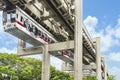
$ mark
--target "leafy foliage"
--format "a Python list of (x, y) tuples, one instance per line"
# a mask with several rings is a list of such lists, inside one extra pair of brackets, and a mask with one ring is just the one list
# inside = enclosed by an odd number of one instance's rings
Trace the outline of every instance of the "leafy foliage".
[(84, 77), (83, 76), (83, 80), (97, 80), (96, 77), (97, 76), (89, 75)]
[[(5, 54), (0, 54), (0, 66), (1, 64), (0, 69), (0, 80), (9, 80), (12, 75), (12, 80), (41, 80), (41, 74), (42, 62), (39, 60), (32, 58), (23, 58), (16, 56), (18, 55), (12, 54), (7, 54), (3, 53)], [(61, 71), (55, 69), (55, 68), (51, 66), (51, 71), (50, 69), (51, 73), (50, 80), (73, 80), (73, 75), (68, 73), (63, 72), (59, 72)], [(3, 73), (8, 75), (8, 77), (6, 78), (2, 77), (1, 73), (2, 75)]]
[[(0, 80), (10, 80), (10, 79), (12, 75), (12, 80), (41, 80), (41, 74), (42, 66), (42, 62), (39, 60), (32, 58), (24, 58), (18, 57), (18, 56), (14, 54), (0, 53)], [(56, 68), (51, 66), (50, 69), (50, 80), (74, 80), (72, 72), (71, 75), (70, 73), (62, 72), (61, 71), (54, 69)], [(82, 79), (85, 80), (96, 80), (96, 77), (94, 76), (88, 75), (90, 76), (86, 76)], [(113, 76), (109, 76), (108, 79), (109, 80), (115, 80)], [(2, 75), (3, 73), (8, 75), (7, 77), (3, 77)]]
[(111, 75), (110, 74), (107, 78), (107, 80), (115, 80), (115, 77)]

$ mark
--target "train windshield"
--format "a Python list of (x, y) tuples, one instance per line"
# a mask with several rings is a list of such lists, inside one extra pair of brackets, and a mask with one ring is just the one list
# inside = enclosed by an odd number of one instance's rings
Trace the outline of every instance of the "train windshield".
[(7, 12), (3, 12), (3, 23), (4, 25), (7, 21)]
[(3, 23), (10, 22), (15, 22), (16, 18), (16, 11), (14, 10), (10, 10), (12, 11), (4, 11), (3, 14)]
[(16, 12), (14, 11), (12, 12), (11, 13), (11, 22), (14, 22), (16, 18)]

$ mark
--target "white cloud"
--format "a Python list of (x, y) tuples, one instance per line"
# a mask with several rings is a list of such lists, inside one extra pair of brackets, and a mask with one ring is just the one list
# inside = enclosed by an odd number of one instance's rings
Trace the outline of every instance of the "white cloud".
[(118, 38), (120, 38), (120, 27), (118, 27), (115, 32), (115, 36)]
[(91, 34), (95, 34), (95, 30), (96, 26), (98, 23), (98, 19), (95, 17), (89, 16), (84, 20), (84, 24), (85, 24), (87, 28), (90, 33)]
[(107, 34), (98, 35), (101, 37), (101, 48), (102, 52), (107, 51), (109, 51), (111, 47), (118, 45), (119, 45), (119, 40), (118, 39), (114, 39), (111, 35), (107, 33)]
[[(120, 29), (120, 19), (118, 19), (118, 23), (113, 27), (109, 25), (102, 29), (101, 29), (97, 26), (98, 24), (98, 19), (96, 17), (88, 16), (84, 21), (84, 25), (85, 23), (87, 30), (88, 28), (88, 31), (92, 37), (101, 37), (101, 48), (102, 52), (109, 51), (110, 48), (119, 44), (120, 42), (118, 38), (120, 37), (120, 33), (119, 35)], [(97, 30), (100, 32), (97, 32), (96, 28), (99, 29), (101, 30)], [(114, 38), (115, 37), (117, 38)]]
[(8, 49), (4, 47), (0, 48), (0, 53), (17, 53), (17, 48), (13, 48), (12, 50), (10, 49)]
[(111, 53), (108, 55), (108, 59), (114, 61), (120, 62), (120, 53), (119, 52), (117, 53)]
[[(110, 48), (114, 47), (119, 46), (120, 42), (120, 17), (118, 20), (117, 24), (113, 26), (112, 26), (108, 24), (108, 26), (106, 26), (103, 28), (102, 29), (97, 26), (98, 24), (99, 23), (97, 18), (96, 17), (88, 16), (84, 21), (84, 25), (85, 23), (87, 30), (88, 28), (88, 31), (92, 37), (101, 37), (101, 49), (103, 53), (109, 51), (110, 49)], [(119, 73), (120, 75), (120, 70), (117, 66), (117, 65), (110, 65), (114, 67), (109, 68), (109, 70), (110, 74), (115, 76), (116, 80), (119, 80), (120, 78)], [(107, 59), (110, 61), (120, 62), (120, 52), (115, 53), (113, 52), (109, 53), (111, 54), (107, 54)]]
[[(4, 30), (3, 31), (3, 26), (0, 26), (0, 32), (1, 34)], [(0, 19), (0, 21), (1, 21), (1, 20)]]
[(114, 66), (110, 68), (109, 67), (109, 71), (111, 75), (115, 76), (115, 78), (116, 80), (120, 80), (120, 68)]

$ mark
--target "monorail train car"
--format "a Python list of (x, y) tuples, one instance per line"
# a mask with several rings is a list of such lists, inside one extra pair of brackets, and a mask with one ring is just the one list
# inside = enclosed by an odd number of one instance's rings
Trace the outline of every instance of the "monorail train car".
[[(57, 42), (57, 41), (51, 33), (50, 33), (44, 28), (33, 19), (31, 17), (18, 7), (16, 6), (14, 9), (10, 10), (4, 10), (3, 13), (3, 24), (5, 32), (7, 32), (18, 38), (22, 39), (24, 41), (33, 45), (34, 46), (38, 46), (44, 44), (48, 44)], [(62, 59), (64, 58), (65, 61), (70, 61), (68, 62), (72, 63), (71, 60), (73, 61), (73, 53), (70, 51), (59, 51), (57, 52), (58, 54), (55, 53), (54, 55), (54, 53), (51, 55), (56, 56), (59, 58)], [(61, 57), (62, 55), (63, 57)]]
[(4, 30), (9, 33), (29, 43), (35, 46), (37, 46), (43, 44), (47, 44), (51, 43), (56, 42), (56, 41), (53, 35), (51, 34), (39, 24), (27, 14), (18, 7), (13, 8), (15, 9), (9, 10), (4, 10), (3, 13), (3, 22)]

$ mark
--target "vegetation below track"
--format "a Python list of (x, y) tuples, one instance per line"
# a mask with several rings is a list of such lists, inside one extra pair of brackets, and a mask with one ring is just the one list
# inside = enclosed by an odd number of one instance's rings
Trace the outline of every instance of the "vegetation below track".
[[(41, 74), (42, 66), (42, 62), (40, 60), (32, 58), (23, 58), (18, 56), (14, 54), (0, 53), (0, 80), (12, 80), (10, 79), (15, 80), (41, 80)], [(50, 80), (74, 80), (72, 72), (71, 75), (70, 73), (62, 72), (58, 70), (54, 69), (56, 68), (51, 66), (50, 69)], [(94, 76), (87, 76), (82, 79), (84, 80), (96, 80), (96, 77)], [(108, 77), (111, 78), (107, 80), (115, 80), (114, 77)], [(6, 75), (8, 76), (5, 76)]]

